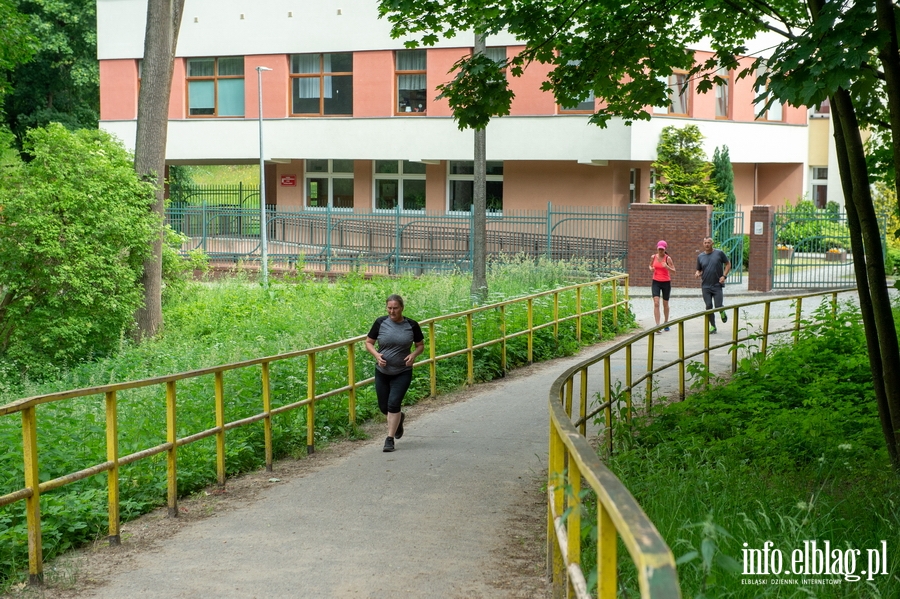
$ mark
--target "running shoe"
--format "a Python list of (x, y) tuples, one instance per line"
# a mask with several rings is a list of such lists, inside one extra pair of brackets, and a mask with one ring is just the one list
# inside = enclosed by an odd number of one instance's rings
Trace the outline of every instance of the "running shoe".
[(400, 415), (400, 422), (395, 433), (395, 439), (399, 439), (403, 436), (404, 432), (404, 427), (403, 425), (405, 417), (405, 413), (401, 412)]
[(727, 313), (724, 309), (720, 312), (720, 316), (723, 323), (727, 323), (728, 317), (727, 318)]
[(383, 452), (391, 452), (395, 451), (394, 438), (390, 437), (387, 437), (384, 444)]

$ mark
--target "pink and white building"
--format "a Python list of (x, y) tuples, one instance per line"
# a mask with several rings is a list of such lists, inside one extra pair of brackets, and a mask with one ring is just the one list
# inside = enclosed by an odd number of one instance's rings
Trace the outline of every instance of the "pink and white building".
[[(365, 212), (382, 209), (468, 211), (471, 202), (473, 133), (459, 130), (445, 101), (435, 99), (435, 86), (449, 80), (452, 63), (471, 50), (472, 35), (465, 34), (425, 49), (409, 50), (389, 35), (389, 23), (378, 19), (375, 0), (269, 0), (260, 3), (229, 0), (186, 0), (178, 45), (169, 111), (167, 159), (169, 164), (253, 164), (259, 161), (257, 67), (268, 68), (261, 75), (268, 202), (290, 210), (330, 207)], [(515, 96), (510, 116), (494, 119), (487, 128), (489, 208), (545, 209), (550, 201), (555, 206), (623, 206), (652, 199), (652, 164), (661, 129), (668, 125), (696, 124), (702, 130), (709, 158), (717, 146), (727, 145), (734, 166), (736, 194), (741, 207), (792, 202), (810, 190), (808, 110), (775, 105), (762, 119), (755, 116), (753, 81), (733, 79), (715, 93), (699, 94), (693, 89), (667, 107), (646, 107), (653, 119), (628, 126), (614, 119), (605, 130), (587, 123), (596, 101), (589, 99), (575, 107), (563, 108), (539, 88), (549, 69), (532, 63), (521, 78), (510, 77)], [(100, 63), (101, 126), (133, 148), (147, 0), (98, 0), (98, 51)], [(522, 47), (510, 35), (488, 38), (489, 53), (498, 57), (516, 54)], [(683, 74), (669, 78), (673, 88), (684, 82)]]

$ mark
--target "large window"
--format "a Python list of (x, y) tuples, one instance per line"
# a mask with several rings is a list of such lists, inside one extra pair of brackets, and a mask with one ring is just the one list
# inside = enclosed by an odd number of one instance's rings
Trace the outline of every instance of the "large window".
[(395, 52), (395, 61), (397, 92), (397, 114), (425, 114), (427, 109), (426, 79), (427, 67), (426, 50), (404, 50)]
[[(769, 107), (759, 115), (759, 120), (776, 121), (783, 121), (783, 105), (777, 100), (773, 100)], [(762, 64), (757, 72), (757, 82), (756, 87), (758, 94), (768, 88), (768, 68)]]
[(300, 54), (291, 56), (292, 115), (342, 115), (353, 116), (353, 53), (332, 53), (330, 54)]
[(719, 69), (716, 74), (723, 81), (716, 84), (715, 88), (716, 108), (716, 119), (726, 119), (730, 118), (731, 75), (729, 71), (725, 69)]
[(188, 115), (198, 117), (206, 116), (219, 117), (244, 117), (244, 57), (223, 57), (221, 58), (193, 58), (187, 60)]
[[(474, 192), (474, 161), (450, 161), (449, 166), (449, 211), (457, 211), (470, 212), (473, 206)], [(486, 165), (486, 207), (489, 212), (503, 211), (503, 162), (488, 161)]]
[(675, 72), (669, 76), (660, 78), (668, 87), (668, 92), (669, 100), (668, 104), (654, 107), (653, 112), (656, 114), (665, 114), (681, 116), (689, 116), (689, 101), (690, 91), (687, 79), (687, 73), (683, 72)]
[(375, 165), (375, 208), (379, 210), (393, 210), (398, 207), (404, 211), (425, 209), (426, 167), (425, 163), (406, 161), (376, 160)]
[[(595, 109), (595, 97), (593, 91), (591, 91), (577, 103), (570, 105), (560, 105), (559, 111), (563, 113), (593, 113)], [(578, 67), (581, 63), (581, 60), (572, 60), (567, 64)]]
[(353, 160), (340, 160), (306, 159), (305, 179), (306, 207), (311, 208), (323, 208), (327, 207), (352, 209), (354, 205), (354, 197)]

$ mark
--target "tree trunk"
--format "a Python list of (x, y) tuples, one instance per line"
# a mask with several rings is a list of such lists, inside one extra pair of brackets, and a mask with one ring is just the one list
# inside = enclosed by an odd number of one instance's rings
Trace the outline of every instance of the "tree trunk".
[[(164, 183), (168, 112), (176, 44), (185, 0), (148, 0), (143, 63), (141, 70), (141, 84), (139, 93), (137, 127), (135, 145), (135, 170), (140, 176), (156, 185), (156, 198), (151, 210), (159, 215), (161, 223), (164, 215)], [(152, 256), (145, 261), (142, 282), (144, 293), (144, 306), (135, 313), (136, 327), (135, 340), (154, 336), (162, 330), (161, 292), (162, 288), (162, 254), (163, 232), (162, 227), (153, 246)]]
[[(878, 29), (886, 33), (884, 45), (879, 49), (879, 57), (885, 77), (885, 82), (888, 93), (888, 100), (889, 119), (892, 136), (892, 159), (894, 167), (894, 182), (895, 192), (900, 192), (900, 55), (897, 29), (894, 4), (889, 0), (876, 0), (876, 9)], [(898, 203), (900, 203), (900, 195), (897, 195)], [(894, 234), (890, 230), (887, 234)]]
[[(473, 204), (473, 268), (471, 294), (473, 299), (480, 303), (486, 299), (488, 291), (486, 276), (486, 130), (483, 128), (474, 130), (474, 181)], [(474, 54), (485, 53), (485, 37), (476, 32)]]
[(850, 94), (844, 90), (840, 90), (831, 97), (835, 134), (835, 144), (842, 185), (845, 197), (859, 299), (879, 415), (890, 459), (896, 470), (900, 468), (900, 438), (895, 431), (900, 431), (900, 353), (890, 300), (885, 283), (885, 274), (880, 234), (870, 190), (863, 146)]

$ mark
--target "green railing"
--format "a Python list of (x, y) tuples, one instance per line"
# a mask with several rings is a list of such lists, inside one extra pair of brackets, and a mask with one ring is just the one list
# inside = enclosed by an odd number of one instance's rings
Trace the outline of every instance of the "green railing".
[[(59, 392), (27, 398), (0, 407), (0, 416), (21, 416), (24, 474), (23, 487), (0, 497), (0, 507), (23, 501), (27, 521), (30, 581), (37, 583), (42, 579), (43, 562), (40, 496), (80, 480), (106, 474), (109, 540), (113, 545), (120, 542), (120, 467), (160, 455), (165, 457), (166, 498), (170, 517), (178, 516), (178, 476), (179, 450), (205, 438), (215, 438), (217, 483), (226, 484), (226, 432), (243, 426), (262, 426), (266, 469), (273, 470), (273, 419), (283, 414), (305, 409), (307, 451), (315, 451), (316, 404), (323, 400), (338, 396), (347, 398), (347, 419), (352, 425), (356, 423), (357, 392), (374, 381), (374, 377), (360, 379), (356, 374), (362, 370), (356, 353), (366, 337), (361, 336), (329, 344), (283, 354), (153, 378)], [(495, 347), (500, 370), (508, 369), (507, 351), (509, 342), (525, 343), (525, 360), (533, 362), (535, 334), (559, 336), (561, 324), (574, 329), (575, 338), (580, 341), (587, 319), (597, 319), (590, 327), (602, 338), (604, 316), (610, 316), (613, 328), (618, 328), (619, 310), (628, 308), (628, 275), (620, 275), (571, 286), (420, 321), (426, 336), (426, 357), (415, 364), (416, 368), (427, 368), (431, 395), (437, 394), (438, 364), (454, 357), (465, 358), (467, 383), (474, 384), (476, 351)], [(101, 427), (105, 436), (105, 459), (74, 472), (52, 473), (50, 480), (40, 480), (39, 411), (52, 404), (82, 397), (102, 401)], [(164, 430), (164, 443), (124, 438), (120, 430), (120, 400), (124, 391), (146, 388), (165, 397), (164, 417), (159, 415), (160, 425)], [(179, 390), (189, 384), (209, 387), (215, 425), (207, 429), (184, 431), (185, 424), (180, 421)], [(225, 384), (250, 369), (258, 372), (259, 387), (238, 389), (244, 396), (254, 396), (259, 403), (255, 413), (228, 420), (229, 397), (236, 391)], [(305, 362), (306, 382), (298, 380), (286, 403), (274, 406), (272, 387), (273, 371), (283, 368), (294, 374), (300, 369), (295, 361)], [(342, 373), (329, 372), (332, 381), (320, 384), (317, 364), (335, 356), (346, 365)], [(441, 340), (459, 338), (457, 331), (465, 331), (463, 345)], [(53, 444), (52, 429), (43, 436), (43, 442)], [(123, 455), (121, 450), (127, 441), (132, 452)], [(516, 319), (508, 317), (515, 310)]]
[[(645, 410), (650, 411), (653, 395), (661, 390), (658, 379), (671, 368), (677, 368), (677, 384), (670, 385), (679, 398), (685, 397), (686, 365), (692, 360), (702, 360), (708, 377), (711, 355), (728, 364), (733, 373), (737, 368), (739, 354), (752, 347), (764, 356), (772, 337), (777, 335), (797, 337), (805, 322), (802, 316), (804, 299), (829, 296), (835, 311), (838, 293), (849, 292), (853, 287), (799, 295), (776, 297), (729, 306), (731, 330), (729, 335), (723, 325), (719, 327), (721, 342), (713, 344), (706, 322), (708, 311), (672, 320), (668, 324), (678, 339), (677, 357), (658, 365), (655, 339), (665, 324), (640, 332), (569, 368), (554, 381), (549, 392), (550, 433), (548, 477), (548, 569), (554, 584), (555, 596), (589, 597), (581, 557), (582, 480), (586, 482), (597, 498), (597, 598), (615, 599), (618, 590), (617, 539), (621, 538), (635, 564), (641, 597), (645, 599), (675, 599), (681, 596), (673, 554), (631, 494), (598, 457), (598, 451), (585, 439), (588, 421), (602, 415), (606, 450), (612, 453), (616, 414), (630, 422), (635, 409), (632, 394), (643, 391)], [(742, 324), (741, 312), (762, 306), (762, 314), (754, 328)], [(600, 404), (592, 410), (588, 409), (589, 390), (598, 378), (601, 382), (596, 393)], [(791, 301), (787, 317), (772, 318), (772, 305)], [(690, 322), (704, 333), (692, 336), (695, 347), (688, 348), (684, 326)], [(646, 343), (646, 361), (635, 357), (635, 345)], [(614, 361), (624, 375), (623, 381), (612, 375)]]
[[(371, 272), (420, 274), (427, 271), (470, 271), (472, 262), (474, 213), (447, 213), (389, 210), (364, 213), (343, 209), (322, 208), (291, 210), (272, 206), (267, 208), (267, 253), (270, 260), (280, 264), (314, 266), (326, 271), (342, 271), (364, 267)], [(597, 274), (624, 270), (627, 230), (627, 213), (622, 210), (596, 207), (554, 207), (549, 203), (546, 211), (509, 210), (488, 214), (485, 249), (489, 256), (514, 255), (585, 261)], [(189, 238), (182, 249), (185, 253), (200, 248), (214, 260), (237, 261), (259, 261), (259, 208), (201, 204), (173, 203), (166, 210), (167, 223)]]

